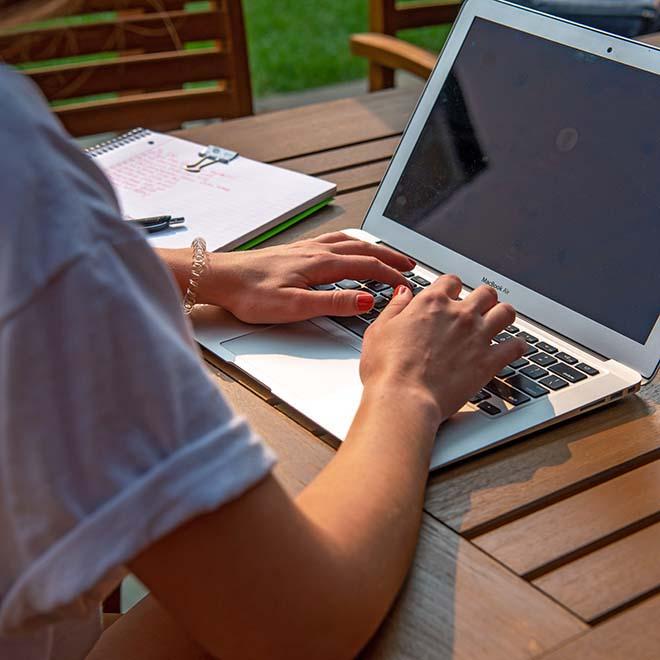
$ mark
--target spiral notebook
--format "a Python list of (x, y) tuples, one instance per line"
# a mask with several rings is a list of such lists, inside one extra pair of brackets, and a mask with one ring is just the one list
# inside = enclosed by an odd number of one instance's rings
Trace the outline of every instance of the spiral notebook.
[(186, 167), (198, 162), (205, 147), (176, 137), (142, 129), (137, 129), (86, 151), (93, 158), (113, 183), (124, 218), (139, 218), (166, 215), (186, 217), (184, 225), (148, 235), (150, 243), (156, 247), (167, 248), (188, 247), (196, 236), (204, 237), (210, 250), (247, 249), (310, 215), (330, 202), (336, 191), (336, 185), (327, 181), (256, 161), (237, 155), (227, 162), (211, 162), (197, 172), (189, 172)]

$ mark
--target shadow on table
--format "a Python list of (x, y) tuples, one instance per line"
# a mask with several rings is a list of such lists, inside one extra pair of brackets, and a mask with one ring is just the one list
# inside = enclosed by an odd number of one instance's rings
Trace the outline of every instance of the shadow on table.
[[(426, 513), (413, 566), (402, 591), (383, 625), (359, 658), (378, 658), (452, 660), (472, 658), (527, 658), (539, 654), (579, 631), (579, 623), (560, 606), (532, 589), (529, 584), (478, 549), (454, 530), (467, 531), (470, 538), (487, 528), (487, 520), (506, 519), (506, 512), (530, 505), (535, 501), (547, 503), (553, 497), (566, 496), (576, 484), (576, 478), (563, 481), (559, 468), (573, 461), (588, 461), (610, 438), (603, 435), (588, 448), (575, 449), (598, 433), (654, 413), (654, 404), (637, 397), (630, 398), (600, 411), (595, 411), (542, 432), (431, 475), (426, 507), (434, 516)], [(617, 471), (615, 467), (603, 470), (603, 481)], [(599, 477), (595, 475), (589, 479), (590, 485)]]

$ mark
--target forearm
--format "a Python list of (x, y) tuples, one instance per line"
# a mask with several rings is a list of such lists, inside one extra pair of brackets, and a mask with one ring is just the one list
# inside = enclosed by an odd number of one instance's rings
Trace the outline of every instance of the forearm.
[(434, 428), (433, 414), (415, 399), (398, 411), (392, 400), (398, 395), (388, 388), (368, 389), (344, 446), (317, 479), (293, 502), (272, 477), (213, 513), (197, 519), (156, 544), (130, 564), (133, 570), (193, 636), (215, 656), (229, 658), (328, 658), (334, 660), (352, 657), (374, 632), (393, 601), (407, 570), (416, 542)]
[(351, 633), (360, 645), (374, 632), (389, 608), (407, 573), (417, 542), (431, 451), (437, 426), (434, 410), (419, 401), (387, 387), (378, 387), (366, 391), (348, 436), (333, 461), (299, 496), (297, 502), (302, 511), (322, 529), (340, 558), (334, 566), (337, 574), (327, 571), (326, 578), (333, 584), (342, 603), (344, 630), (350, 647)]
[(159, 248), (156, 252), (160, 258), (170, 270), (182, 295), (184, 295), (187, 289), (190, 277), (192, 262), (192, 248), (172, 249)]

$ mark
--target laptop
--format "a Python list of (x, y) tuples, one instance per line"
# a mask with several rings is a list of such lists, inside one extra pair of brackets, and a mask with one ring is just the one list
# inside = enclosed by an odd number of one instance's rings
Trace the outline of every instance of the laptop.
[[(493, 339), (499, 343), (522, 336), (530, 346), (524, 357), (505, 368), (439, 429), (430, 468), (439, 468), (634, 393), (658, 370), (660, 353), (660, 187), (657, 182), (660, 162), (660, 50), (498, 0), (468, 0), (463, 6), (360, 229), (346, 230), (352, 237), (388, 245), (416, 260), (419, 265), (406, 275), (418, 295), (442, 273), (456, 273), (465, 284), (462, 296), (485, 282), (498, 291), (500, 300), (512, 303), (518, 312), (517, 321)], [(202, 314), (196, 323), (196, 337), (204, 348), (237, 367), (337, 439), (344, 440), (359, 403), (362, 389), (358, 371), (362, 336), (392, 295), (391, 288), (379, 282), (346, 280), (323, 287), (363, 288), (375, 294), (375, 310), (359, 317), (320, 319), (278, 326), (251, 326), (224, 315)]]

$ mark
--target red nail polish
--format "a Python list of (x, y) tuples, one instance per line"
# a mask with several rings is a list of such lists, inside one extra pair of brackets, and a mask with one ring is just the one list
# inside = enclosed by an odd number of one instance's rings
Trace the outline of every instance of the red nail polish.
[(398, 285), (395, 290), (394, 295), (400, 295), (406, 292), (409, 288), (404, 285)]
[(373, 305), (374, 299), (372, 295), (366, 293), (362, 293), (357, 295), (357, 308), (359, 312), (365, 312), (371, 309)]

